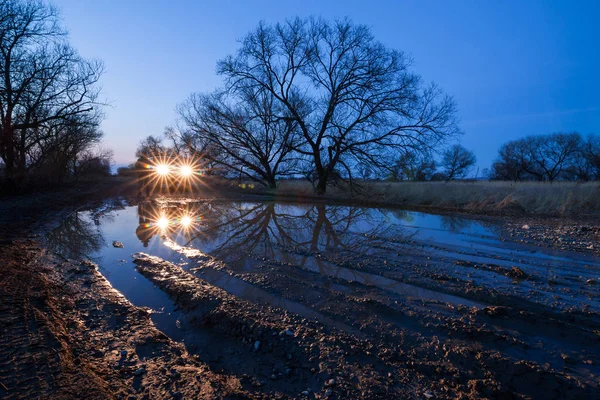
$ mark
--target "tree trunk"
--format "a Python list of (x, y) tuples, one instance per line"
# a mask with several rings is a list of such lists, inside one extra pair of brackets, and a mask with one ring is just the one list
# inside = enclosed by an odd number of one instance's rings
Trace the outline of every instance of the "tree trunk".
[(20, 185), (25, 179), (27, 167), (27, 163), (25, 145), (25, 133), (26, 132), (22, 131), (19, 143), (18, 152), (17, 173), (18, 181)]
[(320, 196), (324, 195), (326, 192), (327, 183), (327, 179), (325, 178), (320, 178), (319, 177), (317, 186), (315, 188), (315, 194), (319, 195)]
[(4, 125), (2, 141), (2, 145), (4, 146), (6, 156), (5, 161), (5, 169), (6, 189), (9, 191), (14, 191), (17, 187), (15, 179), (15, 167), (16, 157), (15, 153), (13, 132), (12, 127), (9, 121), (5, 121)]
[(7, 180), (12, 180), (14, 177), (14, 168), (15, 160), (14, 149), (11, 144), (8, 143), (7, 146), (6, 151), (6, 155), (5, 176)]

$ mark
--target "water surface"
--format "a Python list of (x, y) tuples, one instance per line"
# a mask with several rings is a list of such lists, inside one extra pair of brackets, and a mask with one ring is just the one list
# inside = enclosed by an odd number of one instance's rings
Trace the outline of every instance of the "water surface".
[[(595, 257), (504, 241), (500, 228), (471, 219), (397, 210), (317, 204), (298, 204), (267, 202), (205, 202), (152, 200), (110, 211), (100, 210), (75, 213), (47, 237), (49, 247), (68, 258), (89, 258), (99, 264), (101, 271), (115, 288), (136, 305), (149, 307), (156, 311), (153, 318), (158, 327), (177, 340), (180, 336), (178, 319), (180, 314), (165, 294), (155, 287), (135, 270), (131, 255), (137, 252), (144, 252), (178, 264), (207, 282), (246, 300), (278, 307), (337, 328), (358, 333), (349, 318), (326, 312), (322, 304), (362, 298), (406, 304), (429, 304), (437, 310), (456, 306), (483, 307), (495, 301), (462, 292), (461, 286), (481, 287), (551, 307), (599, 307), (598, 296), (585, 285), (585, 279), (600, 277), (600, 264)], [(505, 273), (516, 265), (527, 273), (527, 279), (516, 281)], [(124, 248), (113, 247), (113, 241), (122, 241)], [(567, 288), (558, 282), (570, 282)]]

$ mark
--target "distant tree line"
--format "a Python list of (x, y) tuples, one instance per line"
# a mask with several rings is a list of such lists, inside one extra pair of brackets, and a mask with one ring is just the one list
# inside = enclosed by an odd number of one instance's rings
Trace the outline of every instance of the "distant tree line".
[(103, 117), (101, 105), (98, 100), (99, 90), (98, 82), (103, 70), (102, 62), (83, 58), (69, 44), (57, 10), (46, 2), (34, 0), (1, 0), (0, 5), (0, 163), (2, 182), (7, 188), (17, 189), (30, 179), (61, 181), (67, 178), (74, 178), (89, 172), (107, 172), (110, 166), (112, 154), (109, 150), (99, 150), (98, 146), (103, 134), (98, 128)]
[(492, 166), (489, 176), (491, 180), (505, 180), (520, 181), (527, 180), (552, 182), (558, 180), (581, 181), (600, 180), (600, 138), (596, 135), (590, 135), (584, 138), (579, 133), (573, 132), (571, 133), (556, 133), (526, 137), (508, 142), (501, 146), (498, 156)]
[(405, 153), (397, 159), (391, 174), (389, 175), (388, 180), (395, 181), (411, 180), (412, 181), (448, 181), (466, 178), (472, 170), (477, 161), (475, 154), (471, 151), (459, 144), (455, 144), (441, 150), (441, 158), (437, 160), (432, 151), (410, 151)]

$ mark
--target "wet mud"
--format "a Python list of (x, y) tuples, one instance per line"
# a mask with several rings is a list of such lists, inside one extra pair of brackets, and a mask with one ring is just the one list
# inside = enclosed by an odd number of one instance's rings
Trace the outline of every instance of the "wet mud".
[[(594, 254), (576, 249), (541, 246), (514, 233), (501, 224), (480, 223), (471, 219), (392, 210), (325, 205), (299, 205), (268, 202), (213, 202), (161, 199), (96, 214), (85, 212), (76, 215), (77, 221), (65, 221), (71, 240), (54, 240), (53, 252), (61, 253), (63, 243), (78, 243), (79, 230), (89, 239), (85, 249), (69, 248), (73, 255), (84, 252), (113, 286), (135, 305), (152, 311), (149, 317), (160, 331), (182, 345), (212, 372), (239, 381), (238, 393), (253, 397), (288, 398), (594, 398), (598, 394), (600, 367), (600, 326), (598, 285), (591, 283), (600, 277), (600, 261)], [(124, 247), (113, 247), (114, 240)]]
[(235, 377), (214, 373), (196, 357), (189, 354), (181, 343), (176, 343), (155, 327), (150, 318), (149, 310), (134, 306), (110, 285), (98, 271), (96, 265), (88, 261), (76, 262), (55, 257), (33, 242), (13, 241), (0, 252), (0, 259), (5, 263), (0, 273), (0, 317), (3, 321), (0, 348), (0, 397), (4, 399), (150, 399), (201, 398), (205, 399), (246, 397), (240, 389), (239, 380)]

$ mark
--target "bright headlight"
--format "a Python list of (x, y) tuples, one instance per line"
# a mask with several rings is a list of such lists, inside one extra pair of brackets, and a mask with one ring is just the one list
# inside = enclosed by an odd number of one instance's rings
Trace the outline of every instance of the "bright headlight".
[(164, 164), (162, 164), (156, 166), (156, 172), (161, 175), (164, 176), (168, 175), (170, 171), (169, 170), (169, 166)]
[(180, 167), (180, 175), (184, 177), (188, 177), (192, 175), (193, 173), (193, 171), (191, 167), (189, 166), (184, 166)]

